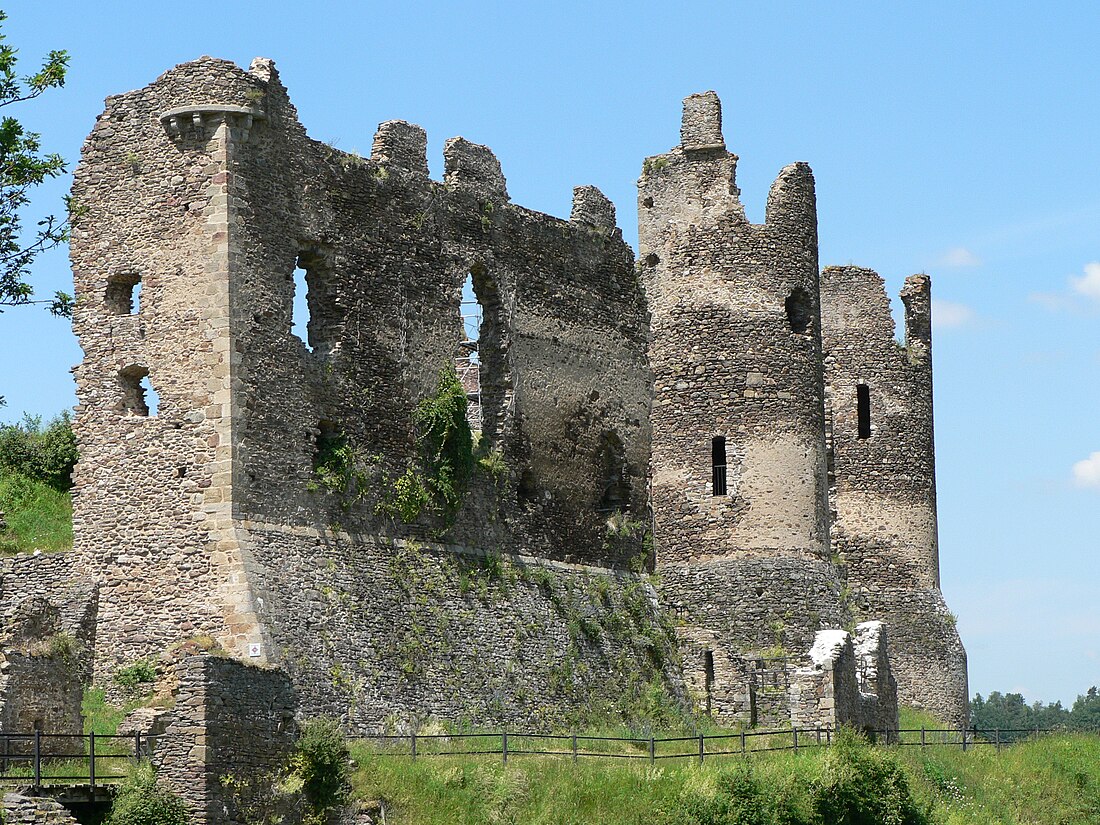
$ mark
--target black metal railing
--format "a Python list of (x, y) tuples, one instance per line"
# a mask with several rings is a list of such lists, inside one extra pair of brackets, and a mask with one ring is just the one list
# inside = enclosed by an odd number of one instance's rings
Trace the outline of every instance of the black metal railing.
[[(573, 760), (601, 758), (656, 761), (675, 759), (694, 759), (701, 763), (710, 757), (743, 756), (767, 752), (790, 751), (831, 746), (836, 735), (834, 728), (789, 728), (778, 730), (752, 730), (730, 733), (672, 737), (622, 737), (573, 734), (560, 735), (510, 732), (435, 734), (373, 735), (356, 737), (356, 741), (371, 745), (375, 756), (417, 758), (436, 756), (499, 756), (505, 764), (510, 757), (528, 755), (567, 757)], [(913, 728), (864, 731), (878, 742), (901, 747), (958, 747), (965, 751), (975, 747), (993, 747), (997, 750), (1024, 739), (1052, 732), (1048, 729), (1009, 729), (979, 730), (972, 728)]]
[(0, 733), (0, 785), (40, 788), (51, 785), (85, 784), (93, 789), (100, 785), (113, 784), (124, 778), (127, 765), (138, 759), (151, 757), (155, 741), (155, 736), (140, 733), (121, 735), (94, 734), (53, 734), (34, 731), (30, 733)]

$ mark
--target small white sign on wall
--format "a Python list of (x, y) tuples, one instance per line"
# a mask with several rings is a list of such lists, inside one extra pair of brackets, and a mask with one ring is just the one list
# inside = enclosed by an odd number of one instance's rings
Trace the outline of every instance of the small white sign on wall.
[(248, 651), (249, 657), (253, 658), (257, 658), (261, 656), (262, 648), (260, 643), (250, 643), (248, 647)]

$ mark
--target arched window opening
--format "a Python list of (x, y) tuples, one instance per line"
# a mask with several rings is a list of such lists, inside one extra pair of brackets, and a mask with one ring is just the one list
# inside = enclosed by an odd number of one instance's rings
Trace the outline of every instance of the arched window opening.
[(119, 374), (119, 382), (122, 390), (121, 407), (125, 414), (142, 417), (157, 416), (159, 405), (159, 397), (149, 379), (149, 370), (145, 367), (135, 365), (122, 369)]
[(724, 496), (727, 492), (726, 453), (726, 441), (724, 436), (715, 436), (712, 440), (712, 496)]
[(871, 435), (871, 415), (869, 389), (868, 385), (862, 383), (857, 385), (857, 401), (858, 439), (868, 439)]
[(456, 371), (467, 397), (467, 419), (472, 430), (481, 431), (483, 426), (481, 380), (481, 364), (479, 344), (484, 316), (483, 308), (475, 291), (472, 271), (467, 274), (462, 287), (460, 302), (460, 311), (461, 333), (455, 357)]
[(115, 315), (126, 315), (139, 313), (140, 308), (141, 276), (135, 273), (124, 273), (112, 276), (108, 281), (105, 298), (108, 311)]
[(785, 309), (788, 323), (793, 333), (800, 334), (806, 334), (810, 329), (813, 318), (813, 304), (810, 294), (801, 287), (795, 287), (785, 301)]
[(600, 513), (622, 512), (629, 510), (631, 495), (631, 484), (627, 466), (624, 446), (620, 438), (613, 432), (604, 432), (601, 438), (598, 460), (601, 483), (601, 492), (598, 507)]
[(486, 446), (490, 448), (501, 448), (503, 428), (512, 403), (512, 386), (506, 350), (507, 344), (506, 314), (498, 283), (483, 264), (476, 263), (467, 270), (458, 298), (459, 310), (455, 326), (457, 339), (454, 354), (456, 368), (467, 394), (467, 414), (471, 429), (480, 432)]

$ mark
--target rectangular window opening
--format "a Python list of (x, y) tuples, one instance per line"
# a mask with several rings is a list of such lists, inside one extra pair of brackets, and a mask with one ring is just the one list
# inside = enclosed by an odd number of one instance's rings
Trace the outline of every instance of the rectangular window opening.
[(712, 496), (723, 496), (727, 494), (726, 450), (725, 437), (716, 435), (712, 440)]
[(868, 385), (864, 384), (857, 384), (857, 391), (858, 439), (868, 439), (871, 435), (871, 417), (869, 391)]

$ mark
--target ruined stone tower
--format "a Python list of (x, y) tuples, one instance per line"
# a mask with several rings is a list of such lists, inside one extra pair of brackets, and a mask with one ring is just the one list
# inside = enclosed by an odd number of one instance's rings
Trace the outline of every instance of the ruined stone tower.
[(902, 703), (924, 708), (953, 724), (966, 724), (967, 658), (940, 589), (933, 433), (930, 279), (925, 274), (908, 277), (901, 295), (905, 310), (905, 347), (897, 345), (889, 303), (880, 277), (871, 270), (850, 266), (825, 268), (821, 278), (823, 337), (831, 474), (832, 546), (843, 567), (854, 611), (884, 620), (890, 629), (892, 663)]
[(725, 150), (718, 96), (708, 92), (685, 100), (680, 147), (646, 160), (639, 186), (639, 255), (652, 317), (651, 364), (654, 374), (652, 503), (662, 595), (709, 658), (703, 666), (716, 694), (723, 691), (731, 656), (808, 648), (817, 629), (842, 625), (837, 572), (830, 560), (823, 409), (816, 214), (813, 176), (805, 163), (785, 167), (771, 188), (764, 225), (748, 223), (735, 181), (737, 157)]

